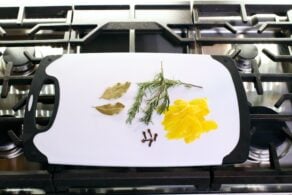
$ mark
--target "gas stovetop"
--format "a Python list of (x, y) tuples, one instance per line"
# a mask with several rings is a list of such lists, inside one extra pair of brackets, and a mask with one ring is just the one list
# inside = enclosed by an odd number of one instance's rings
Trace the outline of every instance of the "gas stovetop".
[[(279, 192), (292, 191), (292, 152), (291, 148), (292, 112), (291, 102), (292, 96), (292, 3), (264, 4), (253, 1), (246, 3), (235, 1), (177, 1), (165, 2), (143, 3), (142, 2), (117, 4), (111, 3), (74, 4), (57, 2), (53, 5), (40, 5), (36, 2), (21, 6), (11, 3), (0, 4), (0, 81), (1, 87), (0, 118), (0, 187), (3, 191), (37, 193), (125, 193), (179, 193), (224, 192)], [(150, 52), (227, 55), (233, 58), (240, 73), (250, 105), (250, 111), (252, 127), (250, 131), (252, 137), (249, 158), (245, 163), (232, 166), (216, 167), (174, 168), (96, 168), (65, 166), (48, 166), (27, 161), (22, 153), (22, 126), (25, 106), (30, 83), (41, 59), (46, 56), (73, 53), (98, 53), (101, 52)], [(41, 90), (36, 117), (37, 125), (46, 125), (51, 115), (54, 102), (54, 86), (49, 83)], [(218, 99), (224, 90), (223, 86), (218, 91)], [(82, 63), (79, 70), (67, 70), (69, 71), (82, 71)]]

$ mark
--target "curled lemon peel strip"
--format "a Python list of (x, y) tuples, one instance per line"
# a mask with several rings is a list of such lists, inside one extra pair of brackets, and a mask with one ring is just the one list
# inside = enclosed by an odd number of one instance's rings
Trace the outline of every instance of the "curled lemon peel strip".
[(194, 99), (190, 101), (186, 101), (181, 99), (175, 100), (173, 105), (170, 105), (168, 109), (164, 113), (164, 119), (162, 122), (164, 129), (167, 133), (166, 138), (170, 140), (177, 139), (184, 139), (185, 143), (190, 143), (194, 141), (199, 138), (202, 134), (218, 128), (218, 126), (216, 122), (212, 120), (205, 120), (205, 116), (209, 114), (210, 110), (209, 110), (206, 98), (197, 98), (199, 99)]

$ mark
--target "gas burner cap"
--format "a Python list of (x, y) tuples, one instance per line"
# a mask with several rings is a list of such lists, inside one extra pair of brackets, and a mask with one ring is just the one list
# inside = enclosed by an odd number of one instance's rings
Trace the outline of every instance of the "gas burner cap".
[[(15, 124), (10, 124), (4, 126), (4, 125), (0, 127), (0, 158), (5, 158), (7, 159), (16, 157), (22, 154), (22, 148), (19, 147), (14, 144), (8, 134), (9, 129), (10, 130), (13, 130), (16, 135), (19, 136), (21, 135), (22, 131), (21, 125)], [(15, 117), (12, 115), (2, 115), (1, 117)]]
[[(286, 123), (281, 121), (251, 121), (251, 127), (254, 128), (254, 132), (252, 133), (250, 149), (249, 155), (249, 159), (256, 162), (267, 163), (269, 162), (269, 146), (271, 143), (275, 145), (279, 159), (280, 158), (284, 157), (287, 153), (291, 145), (291, 143), (284, 132), (281, 130), (284, 128), (288, 128)], [(271, 109), (266, 107), (258, 106), (249, 108), (252, 114), (279, 114)]]
[(24, 52), (26, 52), (32, 56), (36, 55), (35, 54), (35, 48), (33, 47), (9, 47), (4, 51), (3, 56), (5, 63), (12, 62), (13, 66), (13, 68), (12, 70), (14, 74), (23, 74), (28, 75), (27, 71), (31, 73), (32, 70), (34, 70), (35, 66), (32, 62), (30, 62), (24, 54)]
[(244, 59), (250, 60), (256, 58), (258, 54), (258, 50), (256, 46), (251, 44), (242, 44), (240, 45), (236, 45), (235, 48), (238, 52), (238, 50), (240, 51), (238, 55), (239, 58)]
[(234, 45), (230, 52), (231, 55), (235, 61), (238, 70), (247, 73), (251, 73), (252, 71), (253, 66), (259, 66), (260, 64), (260, 58), (258, 55), (258, 50), (256, 45), (248, 44), (237, 44), (239, 45)]

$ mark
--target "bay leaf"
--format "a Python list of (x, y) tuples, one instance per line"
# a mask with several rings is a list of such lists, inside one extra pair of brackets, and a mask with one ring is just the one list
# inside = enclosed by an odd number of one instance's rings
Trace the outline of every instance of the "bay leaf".
[(112, 99), (116, 99), (120, 97), (125, 93), (126, 93), (129, 88), (131, 83), (129, 82), (124, 82), (126, 83), (121, 84), (123, 83), (118, 83), (112, 86), (107, 88), (104, 92), (102, 96), (99, 98), (108, 99), (106, 100)]
[(95, 109), (101, 113), (107, 115), (112, 115), (120, 113), (124, 108), (125, 107), (122, 103), (118, 102), (114, 104), (107, 104), (99, 106), (96, 106)]

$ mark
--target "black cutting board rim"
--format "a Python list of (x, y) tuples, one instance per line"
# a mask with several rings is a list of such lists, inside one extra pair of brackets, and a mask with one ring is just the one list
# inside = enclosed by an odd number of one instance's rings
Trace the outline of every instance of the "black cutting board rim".
[[(54, 61), (63, 56), (59, 55), (57, 56), (48, 56), (43, 59), (40, 63), (39, 67), (32, 81), (32, 82), (28, 97), (33, 94), (34, 95), (34, 99), (31, 106), (31, 109), (36, 109), (37, 97), (42, 86), (44, 82), (49, 80), (54, 83), (55, 87), (55, 101), (54, 110), (51, 118), (48, 125), (44, 129), (40, 130), (35, 127), (35, 116), (31, 113), (35, 112), (28, 112), (29, 104), (27, 104), (25, 112), (24, 123), (24, 133), (23, 137), (24, 143), (24, 153), (27, 158), (31, 160), (48, 164), (48, 160), (46, 156), (40, 152), (33, 142), (33, 139), (36, 134), (47, 131), (53, 123), (57, 113), (60, 94), (58, 83), (58, 80), (55, 78), (46, 74), (46, 68)], [(235, 85), (235, 89), (237, 96), (239, 110), (240, 120), (240, 133), (239, 140), (236, 146), (231, 153), (225, 156), (223, 160), (222, 164), (232, 164), (244, 162), (247, 159), (249, 150), (250, 136), (249, 130), (250, 128), (250, 123), (249, 112), (246, 94), (245, 93), (240, 75), (236, 68), (235, 63), (230, 57), (226, 56), (219, 56), (213, 55), (211, 57), (221, 63), (229, 72)], [(190, 53), (185, 55), (191, 55)]]

